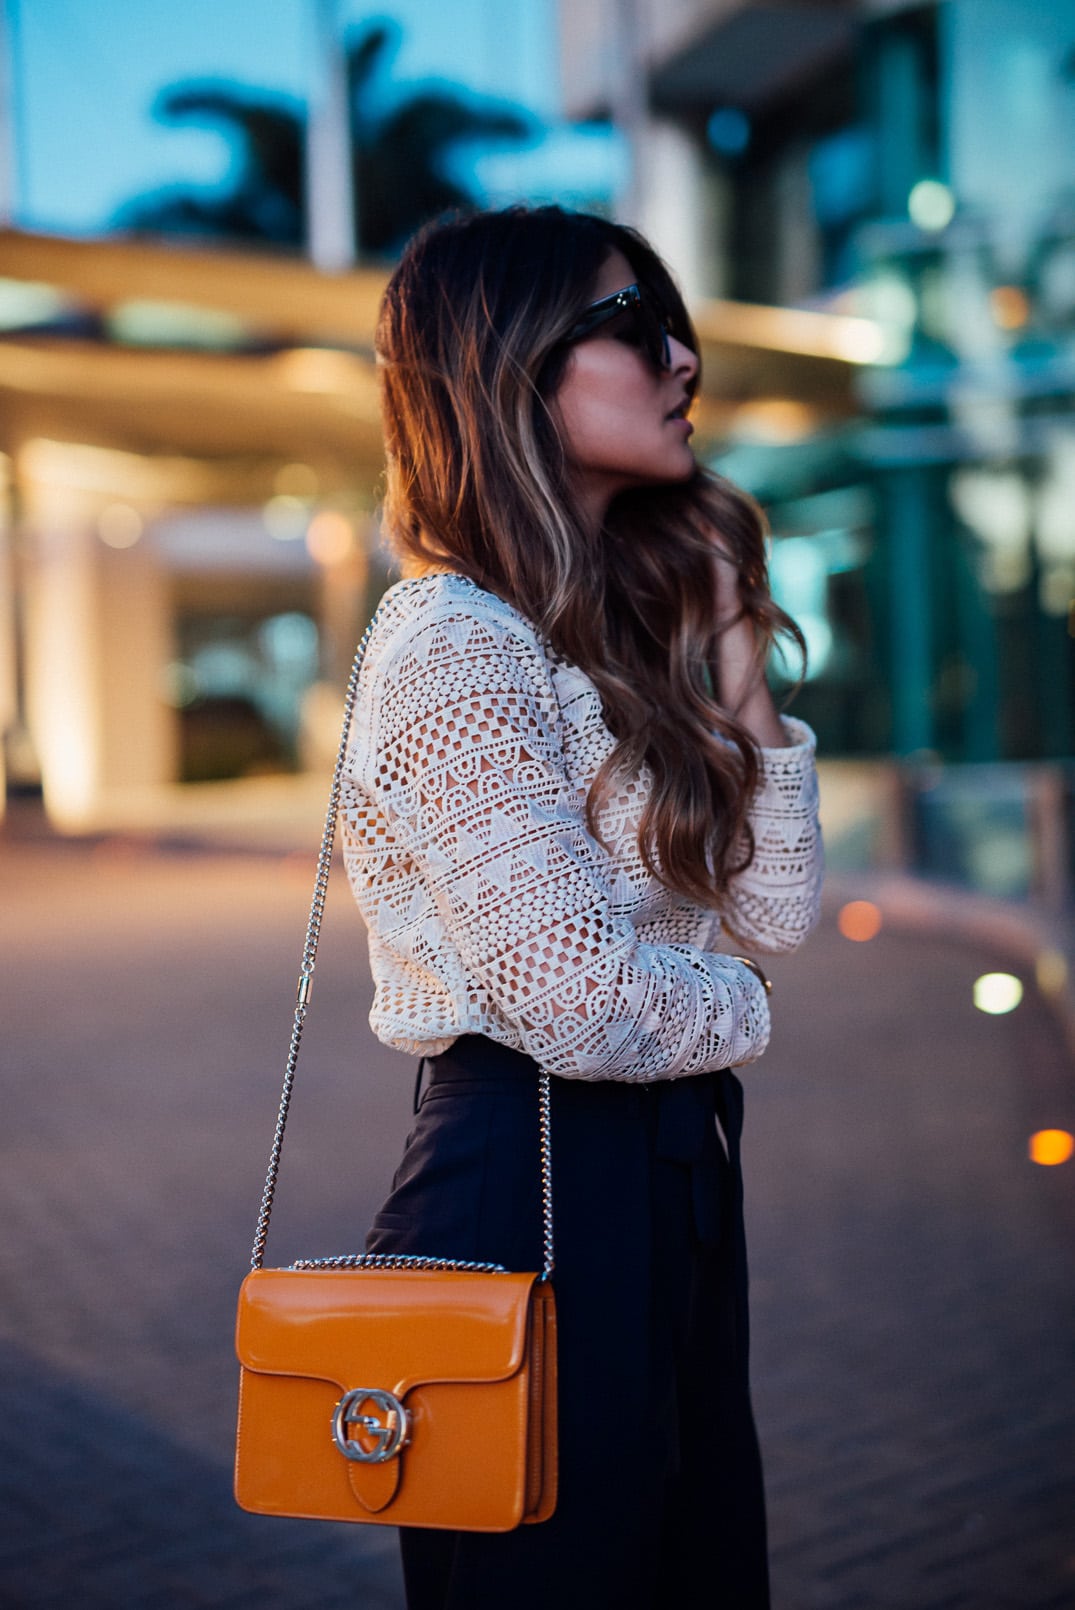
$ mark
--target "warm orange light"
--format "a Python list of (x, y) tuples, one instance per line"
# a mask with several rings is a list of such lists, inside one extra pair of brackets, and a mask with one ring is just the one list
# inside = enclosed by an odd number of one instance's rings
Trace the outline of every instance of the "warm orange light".
[(837, 924), (840, 933), (847, 939), (858, 942), (865, 942), (875, 938), (882, 926), (882, 915), (880, 909), (871, 902), (863, 900), (849, 902), (842, 907), (838, 915)]
[(757, 398), (741, 403), (735, 410), (733, 427), (735, 435), (741, 439), (780, 445), (790, 444), (801, 440), (816, 431), (818, 422), (816, 411), (807, 404), (796, 399), (775, 396)]
[(990, 293), (990, 306), (994, 320), (999, 327), (1006, 330), (1013, 330), (1022, 328), (1028, 323), (1030, 315), (1030, 304), (1024, 291), (1017, 286), (1005, 285), (994, 288)]
[(1067, 984), (1069, 970), (1066, 958), (1059, 950), (1047, 948), (1039, 952), (1035, 960), (1035, 975), (1038, 991), (1047, 997), (1056, 997), (1062, 994)]
[(1035, 1133), (1030, 1137), (1028, 1149), (1030, 1158), (1033, 1162), (1045, 1166), (1053, 1166), (1062, 1164), (1070, 1159), (1075, 1151), (1075, 1136), (1065, 1130), (1045, 1129)]
[(324, 508), (313, 517), (306, 532), (306, 546), (312, 558), (321, 565), (328, 566), (339, 563), (348, 557), (353, 547), (354, 535), (350, 521), (339, 511)]

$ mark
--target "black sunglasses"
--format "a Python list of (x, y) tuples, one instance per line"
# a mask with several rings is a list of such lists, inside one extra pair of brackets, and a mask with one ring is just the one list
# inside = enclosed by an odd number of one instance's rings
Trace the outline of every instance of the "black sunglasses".
[(577, 342), (608, 326), (607, 334), (637, 347), (659, 371), (671, 368), (670, 339), (663, 312), (650, 295), (634, 283), (590, 305), (564, 338), (565, 345)]

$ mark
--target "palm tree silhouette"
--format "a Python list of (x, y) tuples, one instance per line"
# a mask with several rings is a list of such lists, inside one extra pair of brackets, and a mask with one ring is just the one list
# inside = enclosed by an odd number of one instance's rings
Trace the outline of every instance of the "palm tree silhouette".
[[(380, 22), (348, 38), (346, 52), (350, 101), (357, 246), (363, 254), (393, 256), (422, 221), (450, 208), (474, 203), (474, 196), (448, 171), (446, 158), (463, 142), (523, 144), (537, 137), (537, 121), (521, 108), (470, 95), (451, 85), (417, 88), (380, 113), (373, 108), (371, 88), (398, 49), (401, 35), (396, 24)], [(301, 250), (304, 244), (304, 145), (307, 115), (300, 105), (240, 91), (228, 83), (204, 81), (171, 86), (163, 92), (155, 109), (158, 118), (176, 125), (200, 121), (221, 127), (232, 137), (237, 157), (234, 174), (217, 190), (195, 190), (181, 184), (133, 198), (117, 211), (115, 225), (135, 232), (178, 233), (259, 242), (282, 249)]]

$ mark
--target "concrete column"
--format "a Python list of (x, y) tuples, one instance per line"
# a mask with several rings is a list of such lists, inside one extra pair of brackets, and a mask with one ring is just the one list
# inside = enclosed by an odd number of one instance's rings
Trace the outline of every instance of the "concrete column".
[(127, 550), (107, 549), (96, 532), (100, 500), (71, 489), (30, 484), (24, 494), (28, 543), (25, 608), (25, 666), (27, 717), (41, 767), (45, 807), (51, 821), (63, 830), (91, 827), (113, 794), (175, 779), (174, 717), (161, 696), (162, 671), (171, 655), (166, 580), (143, 539)]
[(30, 538), (26, 577), (25, 613), (26, 693), (28, 724), (39, 759), (46, 810), (55, 825), (75, 829), (91, 817), (101, 786), (98, 671), (101, 648), (96, 603), (96, 557), (91, 530), (66, 523), (50, 525), (31, 514), (28, 521)]
[(724, 198), (718, 175), (710, 171), (697, 141), (686, 129), (671, 120), (649, 116), (638, 136), (644, 147), (638, 167), (639, 183), (638, 217), (640, 227), (672, 267), (689, 304), (702, 298), (722, 295), (726, 288), (723, 206)]
[(359, 527), (352, 546), (335, 561), (321, 567), (319, 593), (319, 624), (322, 642), (321, 673), (334, 688), (341, 689), (346, 685), (358, 640), (365, 625), (365, 610), (369, 568), (365, 538), (368, 519), (359, 515), (353, 523)]
[(178, 749), (175, 714), (163, 697), (163, 671), (174, 656), (168, 577), (155, 559), (148, 536), (130, 550), (105, 549), (100, 557), (98, 602), (102, 636), (100, 667), (101, 708), (100, 713), (102, 791), (106, 795), (175, 781)]
[(640, 229), (669, 263), (688, 302), (725, 294), (724, 243), (725, 196), (718, 176), (709, 169), (696, 137), (674, 119), (655, 116), (649, 105), (649, 67), (644, 55), (648, 30), (643, 0), (613, 0), (605, 26), (607, 52), (616, 65), (609, 85), (611, 118), (627, 144), (628, 176), (623, 193), (617, 198), (616, 217)]
[(317, 77), (310, 100), (305, 147), (306, 179), (307, 243), (310, 260), (323, 272), (340, 272), (352, 266), (356, 258), (356, 226), (352, 156), (350, 94), (343, 44), (340, 8), (336, 0), (314, 0), (317, 56)]

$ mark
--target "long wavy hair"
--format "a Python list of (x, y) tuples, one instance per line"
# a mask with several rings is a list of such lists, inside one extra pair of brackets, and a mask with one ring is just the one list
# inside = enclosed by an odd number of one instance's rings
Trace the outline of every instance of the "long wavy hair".
[(387, 452), (385, 534), (406, 574), (446, 564), (504, 599), (532, 622), (551, 648), (585, 672), (597, 688), (616, 746), (595, 777), (586, 804), (589, 829), (597, 834), (602, 803), (619, 778), (648, 769), (652, 784), (639, 827), (639, 851), (650, 872), (670, 889), (709, 906), (722, 906), (730, 877), (750, 864), (754, 849), (747, 813), (760, 776), (760, 751), (749, 733), (721, 703), (714, 614), (713, 537), (716, 533), (739, 567), (741, 606), (755, 633), (759, 674), (773, 639), (784, 633), (804, 649), (801, 633), (769, 596), (762, 511), (741, 490), (702, 468), (688, 481), (623, 491), (612, 502), (602, 529), (590, 530), (573, 500), (564, 449), (549, 411), (570, 355), (564, 337), (592, 299), (595, 280), (610, 250), (622, 251), (637, 279), (661, 304), (670, 333), (697, 353), (697, 338), (671, 273), (639, 233), (600, 217), (551, 207), (508, 209), (436, 221), (411, 241), (386, 290), (376, 337)]

